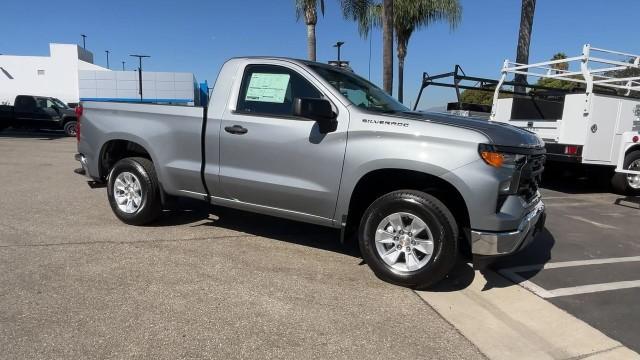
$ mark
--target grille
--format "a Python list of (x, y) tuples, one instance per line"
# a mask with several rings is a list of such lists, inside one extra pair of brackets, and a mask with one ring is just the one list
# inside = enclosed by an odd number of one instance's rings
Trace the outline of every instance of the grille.
[(542, 154), (538, 155), (529, 155), (525, 164), (522, 169), (518, 189), (518, 194), (524, 198), (528, 202), (532, 200), (536, 196), (544, 169), (544, 164), (546, 159), (545, 155)]

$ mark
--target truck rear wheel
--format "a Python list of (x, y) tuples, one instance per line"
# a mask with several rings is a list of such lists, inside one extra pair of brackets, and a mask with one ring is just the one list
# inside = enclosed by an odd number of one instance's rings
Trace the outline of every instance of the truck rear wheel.
[(124, 158), (116, 163), (110, 172), (107, 189), (108, 197), (110, 205), (115, 215), (123, 222), (132, 225), (144, 225), (156, 220), (161, 213), (162, 208), (157, 178), (153, 164), (149, 159), (138, 157)]
[(70, 137), (76, 136), (77, 121), (73, 120), (74, 121), (69, 121), (65, 123), (63, 127), (65, 134), (66, 135)]
[[(616, 173), (612, 179), (612, 187), (615, 192), (622, 195), (633, 196), (640, 196), (640, 175), (636, 175), (620, 173)], [(623, 168), (626, 170), (631, 170), (640, 171), (640, 150), (635, 150), (626, 155)]]
[(362, 218), (359, 231), (359, 244), (363, 258), (378, 277), (386, 281), (403, 286), (425, 288), (437, 283), (445, 277), (455, 264), (458, 254), (458, 230), (456, 222), (452, 214), (444, 204), (434, 197), (423, 192), (411, 190), (393, 191), (379, 198), (370, 205)]

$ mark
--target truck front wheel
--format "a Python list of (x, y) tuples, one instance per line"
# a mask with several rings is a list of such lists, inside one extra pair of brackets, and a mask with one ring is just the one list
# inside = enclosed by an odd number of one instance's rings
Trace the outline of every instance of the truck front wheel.
[(137, 157), (123, 159), (117, 162), (110, 171), (107, 189), (108, 197), (110, 205), (115, 215), (123, 222), (132, 225), (142, 225), (147, 224), (157, 219), (160, 214), (162, 209), (158, 182), (153, 164), (149, 159)]
[(365, 261), (380, 279), (403, 286), (424, 288), (431, 286), (444, 278), (456, 263), (458, 254), (458, 228), (453, 215), (443, 203), (434, 197), (423, 192), (411, 190), (402, 190), (389, 193), (379, 198), (370, 205), (362, 218), (359, 230), (359, 243), (362, 255)]
[[(616, 173), (612, 179), (612, 183), (613, 189), (616, 193), (629, 196), (640, 196), (640, 175), (636, 175), (620, 173)], [(640, 171), (640, 150), (635, 150), (626, 155), (623, 168), (626, 170), (631, 170)]]

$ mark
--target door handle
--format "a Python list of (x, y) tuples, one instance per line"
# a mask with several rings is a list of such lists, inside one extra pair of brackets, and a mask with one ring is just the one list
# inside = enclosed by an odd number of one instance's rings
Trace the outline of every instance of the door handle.
[(239, 125), (232, 125), (234, 126), (229, 126), (225, 127), (225, 131), (232, 134), (237, 134), (239, 135), (246, 134), (248, 131), (249, 130)]

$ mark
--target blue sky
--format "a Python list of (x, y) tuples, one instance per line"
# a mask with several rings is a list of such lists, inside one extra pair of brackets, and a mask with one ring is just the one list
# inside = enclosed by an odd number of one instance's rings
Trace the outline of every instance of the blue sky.
[[(199, 80), (213, 82), (222, 63), (229, 57), (245, 55), (272, 55), (304, 58), (306, 54), (306, 31), (303, 22), (296, 22), (293, 0), (246, 0), (226, 1), (216, 0), (148, 1), (48, 1), (32, 0), (27, 7), (24, 1), (3, 0), (0, 27), (0, 53), (22, 55), (47, 55), (49, 42), (81, 43), (80, 33), (88, 34), (87, 48), (94, 53), (95, 64), (106, 65), (105, 49), (111, 51), (110, 60), (112, 67), (122, 68), (120, 61), (125, 60), (127, 68), (132, 68), (134, 64), (128, 53), (143, 53), (153, 56), (144, 62), (144, 69), (159, 71), (180, 71), (193, 72)], [(468, 75), (497, 78), (504, 58), (514, 59), (520, 11), (520, 0), (462, 0), (463, 16), (461, 25), (453, 32), (446, 24), (436, 24), (414, 34), (409, 45), (405, 69), (405, 99), (407, 104), (415, 99), (423, 70), (432, 73), (451, 71), (458, 62)], [(530, 61), (545, 60), (560, 50), (571, 56), (580, 53), (582, 44), (589, 42), (594, 46), (640, 54), (640, 44), (636, 39), (640, 0), (601, 1), (597, 0), (538, 0), (533, 32)], [(338, 40), (344, 41), (343, 58), (349, 60), (357, 73), (368, 77), (370, 40), (360, 38), (355, 24), (343, 19), (340, 13), (338, 0), (326, 0), (325, 18), (320, 18), (317, 29), (318, 60), (323, 62), (335, 58), (335, 49), (331, 46)], [(371, 81), (381, 84), (381, 40), (379, 31), (375, 31), (372, 38)], [(439, 105), (455, 97), (452, 89), (430, 89), (419, 107), (426, 108)]]

